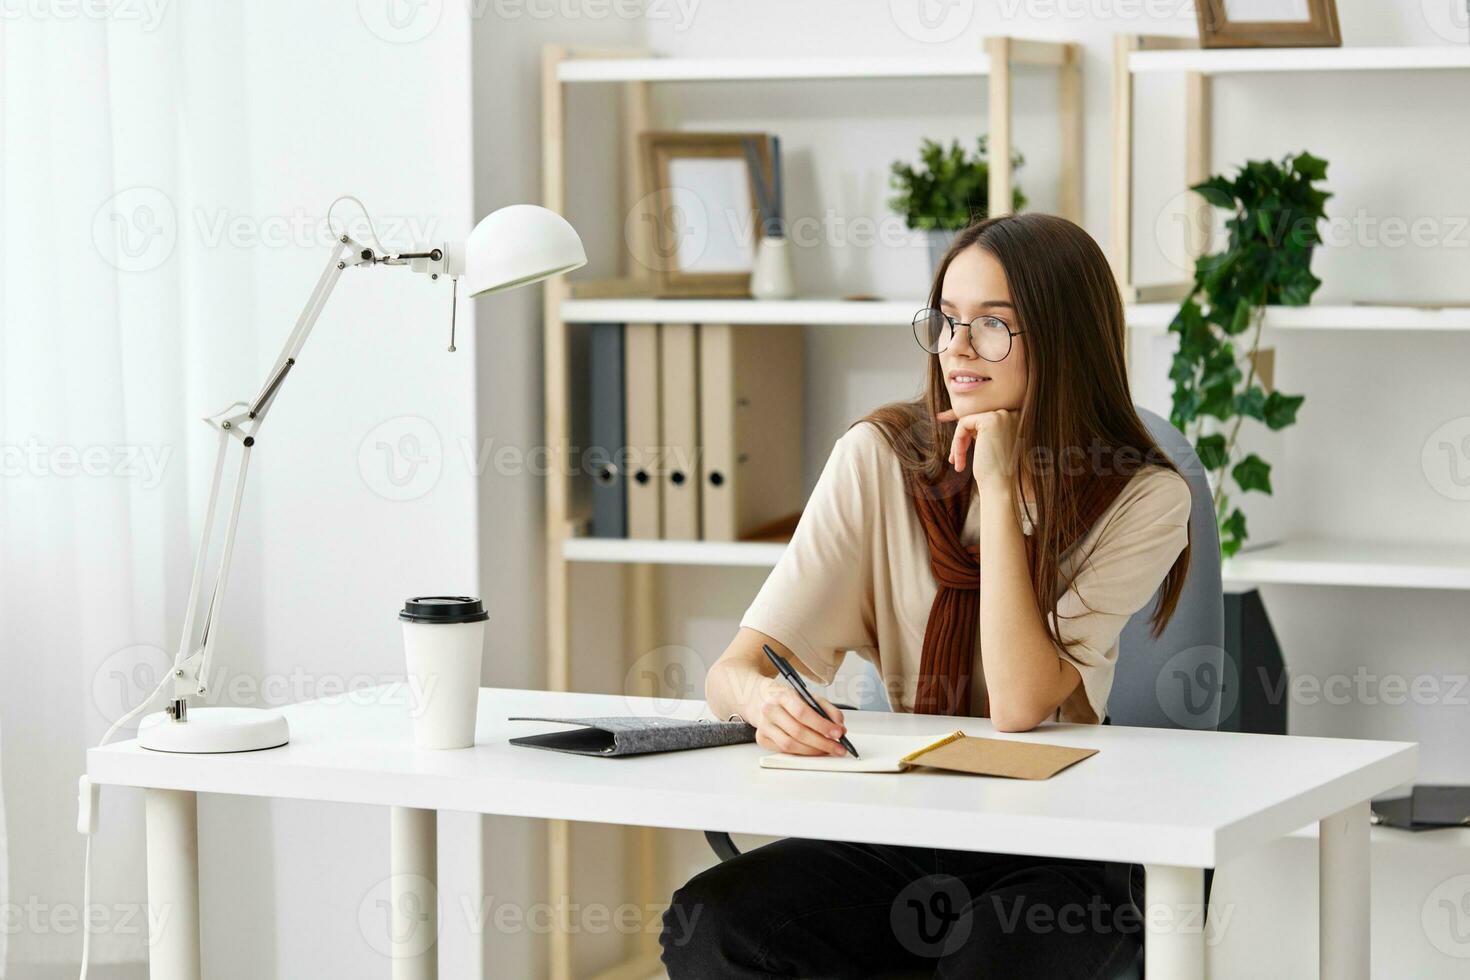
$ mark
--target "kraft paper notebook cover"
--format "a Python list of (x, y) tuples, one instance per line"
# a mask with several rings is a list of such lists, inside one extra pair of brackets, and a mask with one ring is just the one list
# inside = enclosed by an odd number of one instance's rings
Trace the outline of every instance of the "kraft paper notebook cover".
[(693, 540), (701, 537), (701, 472), (699, 448), (697, 383), (698, 379), (698, 347), (696, 326), (692, 324), (660, 324), (658, 334), (663, 464), (660, 468), (662, 479), (662, 537), (669, 539)]
[(971, 737), (960, 730), (935, 741), (932, 736), (848, 733), (862, 757), (804, 756), (777, 754), (761, 757), (762, 768), (860, 773), (897, 773), (919, 766), (973, 774), (1032, 780), (1045, 779), (1098, 752), (1096, 750), (1014, 740)]

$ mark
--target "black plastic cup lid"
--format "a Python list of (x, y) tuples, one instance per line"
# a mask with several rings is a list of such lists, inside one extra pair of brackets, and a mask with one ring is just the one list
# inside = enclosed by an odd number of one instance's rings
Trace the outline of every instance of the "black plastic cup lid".
[(451, 624), (470, 623), (486, 621), (489, 617), (479, 598), (461, 596), (427, 596), (407, 599), (398, 617), (402, 621), (433, 624)]

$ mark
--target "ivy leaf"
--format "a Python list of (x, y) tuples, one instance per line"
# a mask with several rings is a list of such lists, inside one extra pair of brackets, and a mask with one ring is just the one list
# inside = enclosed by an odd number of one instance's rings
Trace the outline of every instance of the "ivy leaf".
[(1310, 152), (1303, 151), (1292, 160), (1292, 170), (1309, 181), (1322, 180), (1326, 179), (1328, 164), (1326, 160), (1313, 156)]
[(1251, 303), (1243, 296), (1237, 302), (1229, 324), (1226, 328), (1227, 332), (1233, 336), (1237, 336), (1248, 330), (1251, 324), (1253, 308)]
[(1197, 454), (1202, 465), (1208, 471), (1220, 470), (1226, 464), (1226, 438), (1221, 432), (1201, 437), (1195, 446)]
[(1321, 280), (1314, 276), (1308, 268), (1299, 270), (1281, 285), (1281, 300), (1283, 305), (1292, 306), (1306, 306), (1310, 301), (1312, 296), (1321, 284)]
[(1262, 237), (1273, 242), (1273, 232), (1272, 205), (1269, 201), (1263, 205), (1262, 209), (1256, 212), (1257, 222), (1257, 227)]
[(1199, 304), (1192, 299), (1184, 302), (1170, 324), (1169, 331), (1186, 335), (1199, 324), (1203, 322), (1202, 312)]
[(1250, 388), (1236, 396), (1235, 407), (1238, 414), (1258, 420), (1264, 421), (1266, 417), (1265, 412), (1268, 399), (1263, 389), (1259, 386), (1253, 384)]
[(1268, 494), (1272, 493), (1270, 478), (1271, 466), (1253, 452), (1238, 463), (1231, 471), (1231, 475), (1242, 490), (1247, 492), (1255, 490)]
[(1226, 385), (1233, 390), (1242, 378), (1241, 370), (1236, 362), (1233, 346), (1227, 343), (1220, 345), (1205, 358), (1200, 381), (1202, 387), (1212, 388), (1218, 385)]
[(1298, 410), (1304, 401), (1304, 396), (1299, 395), (1293, 396), (1284, 395), (1274, 390), (1266, 399), (1263, 408), (1262, 419), (1271, 430), (1278, 431), (1295, 423)]
[(1236, 507), (1228, 517), (1220, 522), (1219, 527), (1221, 538), (1220, 542), (1222, 557), (1228, 558), (1238, 552), (1247, 536), (1247, 529), (1245, 516), (1240, 509)]
[(1220, 176), (1215, 176), (1200, 184), (1195, 185), (1191, 189), (1203, 196), (1209, 204), (1224, 209), (1233, 209), (1235, 205), (1235, 195), (1233, 186), (1228, 180)]
[(1196, 364), (1193, 358), (1181, 351), (1173, 357), (1170, 373), (1170, 379), (1175, 382), (1177, 386), (1184, 386), (1193, 380), (1196, 370)]
[(1227, 382), (1221, 382), (1201, 389), (1197, 415), (1213, 417), (1222, 421), (1231, 418), (1233, 403), (1233, 385)]
[(1200, 408), (1200, 396), (1198, 390), (1193, 388), (1179, 388), (1174, 392), (1171, 416), (1171, 423), (1177, 428), (1183, 430), (1190, 423), (1198, 419)]

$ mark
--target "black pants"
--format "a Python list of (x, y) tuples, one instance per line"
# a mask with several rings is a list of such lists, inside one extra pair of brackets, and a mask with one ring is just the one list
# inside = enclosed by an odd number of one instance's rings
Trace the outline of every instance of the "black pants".
[(702, 872), (675, 893), (661, 933), (662, 959), (672, 980), (716, 980), (720, 978), (917, 976), (1054, 980), (1112, 980), (1137, 954), (1143, 926), (1135, 902), (1142, 900), (1143, 876), (1140, 866), (919, 848), (789, 839), (764, 846)]

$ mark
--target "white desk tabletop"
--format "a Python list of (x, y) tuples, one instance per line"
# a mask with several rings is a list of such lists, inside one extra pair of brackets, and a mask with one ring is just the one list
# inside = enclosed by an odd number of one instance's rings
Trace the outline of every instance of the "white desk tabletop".
[(391, 684), (368, 692), (288, 706), (291, 744), (262, 752), (207, 756), (158, 754), (128, 740), (88, 752), (88, 772), (95, 783), (158, 788), (782, 836), (797, 836), (1208, 868), (1413, 779), (1418, 755), (1414, 743), (1053, 724), (1022, 735), (997, 735), (987, 721), (850, 711), (850, 735), (860, 751), (863, 732), (943, 734), (959, 728), (970, 734), (1099, 748), (1100, 752), (1047, 781), (1029, 782), (926, 771), (867, 775), (764, 770), (756, 763), (763, 750), (752, 744), (619, 759), (590, 758), (508, 745), (508, 737), (557, 730), (566, 726), (505, 720), (516, 715), (575, 717), (610, 715), (699, 716), (701, 702), (482, 688), (475, 748), (456, 751), (416, 750), (403, 687)]

